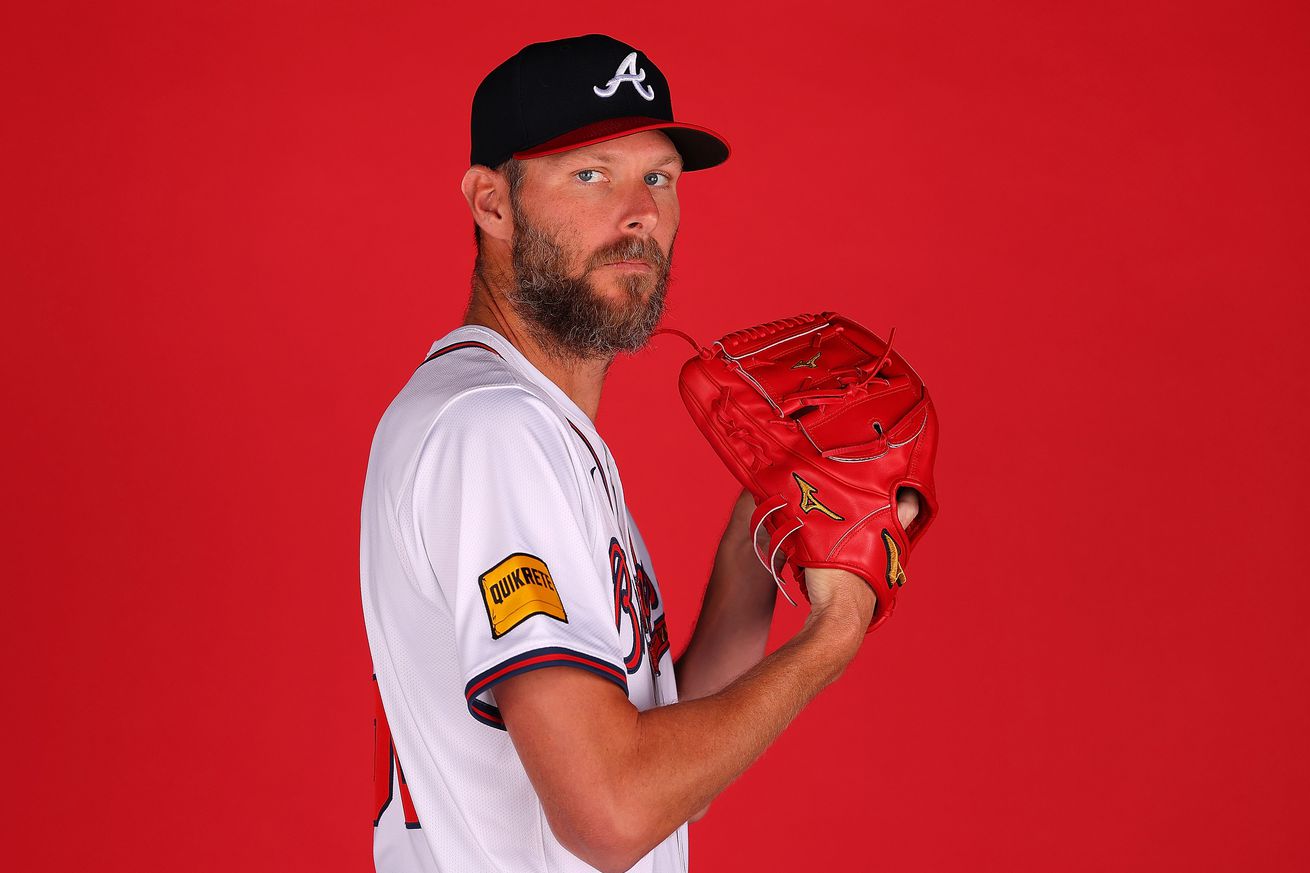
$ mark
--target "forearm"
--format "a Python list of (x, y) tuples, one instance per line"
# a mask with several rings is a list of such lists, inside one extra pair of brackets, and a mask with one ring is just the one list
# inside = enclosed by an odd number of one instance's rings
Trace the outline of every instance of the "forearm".
[(813, 615), (800, 634), (721, 691), (710, 696), (640, 713), (621, 775), (623, 787), (617, 796), (635, 799), (635, 806), (623, 812), (623, 819), (642, 836), (643, 853), (708, 804), (757, 758), (812, 698), (840, 675), (862, 641), (861, 625), (835, 610), (826, 615)]
[(875, 606), (874, 593), (860, 578), (840, 570), (822, 570), (807, 574), (812, 608), (803, 628), (792, 640), (715, 694), (641, 712), (613, 684), (588, 672), (558, 666), (513, 676), (497, 686), (496, 695), (506, 726), (557, 838), (573, 853), (599, 869), (623, 871), (700, 810), (751, 764), (810, 700), (840, 674), (861, 645)]
[[(714, 567), (689, 644), (675, 665), (680, 700), (690, 700), (706, 696), (721, 690), (760, 661), (765, 651), (775, 604), (777, 590), (771, 576), (758, 561), (744, 534), (748, 512), (738, 507), (717, 552)], [(742, 529), (738, 535), (732, 536), (734, 524)]]

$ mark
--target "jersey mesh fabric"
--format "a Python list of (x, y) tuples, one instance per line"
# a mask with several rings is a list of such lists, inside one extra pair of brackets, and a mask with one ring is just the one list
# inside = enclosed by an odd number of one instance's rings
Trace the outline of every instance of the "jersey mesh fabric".
[[(375, 832), (375, 864), (384, 873), (431, 871), (591, 871), (556, 841), (495, 707), (494, 685), (508, 676), (547, 666), (575, 666), (611, 683), (640, 709), (676, 700), (670, 657), (662, 652), (660, 676), (653, 676), (643, 625), (616, 610), (616, 592), (637, 585), (614, 570), (616, 547), (624, 565), (648, 580), (654, 601), (659, 600), (650, 559), (623, 502), (621, 481), (607, 449), (584, 414), (498, 334), (468, 325), (443, 338), (383, 415), (372, 445), (361, 516), (361, 583), (366, 625), (381, 699), (417, 821), (406, 825), (402, 804), (393, 799), (381, 813)], [(498, 631), (481, 577), (512, 555), (530, 555), (546, 567), (565, 615), (535, 614)], [(671, 873), (685, 869), (685, 825), (632, 868), (643, 873)], [(400, 771), (392, 769), (392, 798), (400, 796)]]

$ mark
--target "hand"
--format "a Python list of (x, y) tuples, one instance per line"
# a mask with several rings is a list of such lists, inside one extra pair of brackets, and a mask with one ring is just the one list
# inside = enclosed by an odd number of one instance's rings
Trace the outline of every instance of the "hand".
[(920, 494), (912, 488), (902, 487), (897, 490), (897, 514), (902, 530), (907, 529), (920, 512)]
[[(866, 629), (876, 607), (877, 598), (871, 586), (858, 576), (845, 570), (806, 568), (805, 573), (806, 587), (813, 611), (822, 611), (834, 606), (847, 612), (854, 610), (864, 618), (861, 627)], [(897, 516), (902, 529), (906, 529), (919, 514), (921, 506), (919, 493), (911, 488), (903, 487), (897, 490)]]

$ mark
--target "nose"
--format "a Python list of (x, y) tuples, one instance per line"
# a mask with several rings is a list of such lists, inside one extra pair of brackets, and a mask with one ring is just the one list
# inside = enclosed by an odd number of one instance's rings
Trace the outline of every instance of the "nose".
[(620, 225), (624, 232), (649, 236), (653, 232), (659, 220), (659, 211), (651, 189), (642, 179), (636, 183), (628, 185), (625, 191)]

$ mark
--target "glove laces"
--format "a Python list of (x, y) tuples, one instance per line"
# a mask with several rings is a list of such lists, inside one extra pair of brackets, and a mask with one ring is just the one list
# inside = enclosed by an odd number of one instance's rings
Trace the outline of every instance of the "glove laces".
[(680, 330), (673, 328), (661, 328), (654, 331), (652, 335), (669, 334), (678, 336), (685, 340), (701, 358), (707, 359), (712, 356), (710, 350), (700, 345), (688, 334)]

